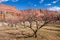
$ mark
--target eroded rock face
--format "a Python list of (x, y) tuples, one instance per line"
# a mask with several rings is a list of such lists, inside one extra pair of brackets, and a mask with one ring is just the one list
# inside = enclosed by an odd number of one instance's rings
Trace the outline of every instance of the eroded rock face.
[(46, 14), (49, 16), (50, 16), (52, 15), (57, 16), (58, 13), (55, 11), (44, 10), (38, 9), (34, 9), (22, 10), (18, 10), (13, 6), (8, 5), (0, 4), (0, 18), (1, 20), (10, 19), (14, 19), (18, 18), (22, 19), (24, 17), (21, 15), (25, 14), (23, 15), (28, 14), (33, 14), (31, 13), (35, 14), (36, 12), (36, 17), (40, 17), (38, 16)]

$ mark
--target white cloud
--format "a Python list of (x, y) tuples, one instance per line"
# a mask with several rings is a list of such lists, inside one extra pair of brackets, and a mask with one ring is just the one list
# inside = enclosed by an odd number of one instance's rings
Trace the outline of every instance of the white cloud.
[(54, 4), (58, 2), (60, 0), (56, 0), (51, 3), (45, 4), (45, 6), (51, 6), (53, 2), (53, 4)]
[(48, 3), (50, 4), (46, 4), (46, 6), (51, 6), (53, 4)]
[(40, 0), (40, 3), (43, 3), (44, 0)]
[(8, 0), (0, 0), (0, 3), (10, 1)]
[(52, 7), (46, 9), (50, 10), (55, 11), (60, 11), (60, 7), (56, 6)]
[(37, 6), (35, 3), (34, 6)]
[(20, 0), (0, 0), (0, 3), (9, 1), (16, 2)]
[(16, 2), (20, 0), (12, 0), (12, 2)]
[(58, 2), (60, 0), (56, 0), (56, 1), (51, 2), (54, 4)]

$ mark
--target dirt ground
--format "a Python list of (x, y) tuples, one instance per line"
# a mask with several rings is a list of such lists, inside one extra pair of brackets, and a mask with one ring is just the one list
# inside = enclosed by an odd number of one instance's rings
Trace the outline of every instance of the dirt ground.
[[(0, 40), (60, 40), (60, 24), (55, 24), (57, 23), (53, 24), (49, 24), (40, 29), (37, 34), (39, 36), (36, 38), (32, 37), (28, 38), (24, 38), (21, 34), (21, 32), (22, 32), (26, 31), (24, 32), (28, 33), (32, 34), (33, 32), (28, 28), (24, 28), (26, 29), (19, 27), (16, 28), (14, 27), (1, 26), (0, 29)], [(26, 34), (28, 35), (30, 34)], [(24, 34), (24, 36), (25, 36), (25, 35)]]

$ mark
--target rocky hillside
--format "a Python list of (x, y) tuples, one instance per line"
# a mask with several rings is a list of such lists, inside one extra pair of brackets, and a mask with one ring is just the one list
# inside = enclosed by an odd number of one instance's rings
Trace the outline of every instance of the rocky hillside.
[(51, 16), (52, 15), (57, 16), (58, 13), (56, 11), (52, 11), (39, 9), (34, 9), (22, 10), (18, 10), (13, 6), (8, 5), (0, 4), (0, 20), (10, 19), (15, 18), (20, 18), (18, 17), (22, 18), (22, 15), (25, 14), (31, 14), (31, 13), (35, 14), (36, 12), (37, 17), (43, 14), (48, 14), (46, 15)]

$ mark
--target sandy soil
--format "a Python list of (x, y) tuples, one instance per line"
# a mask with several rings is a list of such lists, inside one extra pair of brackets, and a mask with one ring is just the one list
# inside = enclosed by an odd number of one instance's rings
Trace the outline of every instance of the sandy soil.
[[(2, 27), (1, 25), (0, 30), (0, 40), (60, 40), (60, 27), (55, 27), (56, 25), (59, 26), (57, 24), (54, 26), (47, 26), (49, 25), (45, 26), (39, 30), (37, 34), (39, 36), (36, 38), (32, 37), (28, 38), (24, 38), (25, 35), (21, 35), (22, 32), (26, 33), (25, 34), (29, 35), (33, 33), (30, 29), (26, 28), (26, 29), (18, 27), (17, 28), (9, 27), (5, 27), (4, 26)], [(26, 34), (28, 33), (30, 33), (30, 34)], [(25, 31), (27, 32), (24, 32)]]

